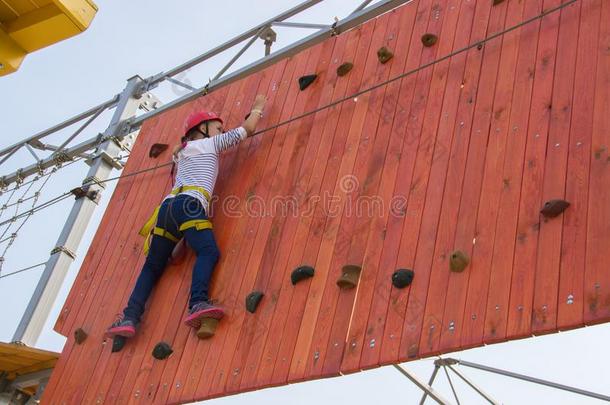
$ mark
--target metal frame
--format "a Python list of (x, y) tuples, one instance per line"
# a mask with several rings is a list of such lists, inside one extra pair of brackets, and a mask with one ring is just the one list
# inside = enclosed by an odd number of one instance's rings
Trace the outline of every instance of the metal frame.
[[(39, 337), (70, 266), (73, 261), (80, 242), (97, 205), (97, 199), (83, 198), (77, 198), (74, 204), (62, 231), (47, 263), (40, 279), (14, 335), (12, 340), (34, 346)], [(116, 136), (123, 128), (122, 122), (133, 115), (146, 99), (138, 96), (144, 82), (140, 77), (136, 76), (128, 80), (128, 84), (120, 97), (111, 122), (103, 137), (106, 141), (99, 146), (97, 156), (92, 162), (88, 173), (83, 183), (92, 183), (88, 189), (89, 193), (101, 194), (103, 187), (100, 182), (107, 179), (117, 164), (116, 158), (123, 149), (123, 143), (116, 141)], [(131, 145), (135, 140), (136, 132), (123, 137), (126, 144)]]
[[(160, 108), (154, 109), (138, 117), (130, 117), (121, 122), (114, 138), (118, 141), (141, 126), (147, 120), (163, 112), (181, 105), (269, 66), (281, 59), (291, 56), (332, 36), (355, 27), (368, 20), (413, 0), (382, 0), (366, 8), (373, 0), (368, 0), (360, 4), (349, 16), (330, 25), (298, 23), (284, 21), (322, 2), (324, 0), (308, 0), (270, 19), (218, 46), (166, 72), (162, 72), (145, 79), (142, 87), (136, 97), (153, 97), (150, 91), (165, 81), (182, 86), (191, 92), (168, 103)], [(116, 95), (107, 101), (48, 129), (4, 149), (0, 150), (0, 167), (22, 147), (26, 147), (36, 162), (13, 172), (0, 178), (0, 189), (14, 183), (20, 183), (27, 177), (38, 173), (79, 156), (93, 157), (87, 153), (110, 139), (104, 134), (99, 134), (75, 145), (69, 147), (70, 142), (83, 132), (92, 121), (103, 112), (117, 105), (120, 95)], [(258, 35), (274, 25), (278, 26), (298, 28), (320, 28), (318, 31), (282, 49), (227, 75), (224, 74), (256, 39)], [(209, 83), (197, 89), (178, 80), (175, 76), (247, 40), (250, 40)], [(58, 147), (43, 143), (42, 139), (87, 118), (89, 119), (74, 133)], [(48, 157), (40, 158), (34, 153), (33, 149), (53, 152)]]
[(428, 396), (439, 402), (439, 394), (431, 388), (441, 366), (445, 372), (454, 396), (458, 404), (460, 403), (448, 372), (451, 371), (492, 405), (498, 405), (501, 403), (494, 399), (477, 385), (454, 367), (456, 365), (460, 365), (468, 367), (533, 383), (590, 397), (608, 402), (610, 402), (610, 396), (605, 395), (537, 378), (504, 370), (475, 363), (451, 358), (439, 358), (434, 363), (434, 369), (427, 385), (398, 365), (393, 365), (402, 373), (423, 390), (423, 394), (419, 404), (423, 405)]

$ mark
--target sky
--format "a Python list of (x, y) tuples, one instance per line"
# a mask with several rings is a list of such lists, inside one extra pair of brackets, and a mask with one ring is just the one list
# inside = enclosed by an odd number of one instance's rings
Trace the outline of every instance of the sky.
[[(90, 28), (79, 36), (29, 55), (17, 73), (0, 79), (0, 148), (4, 148), (100, 103), (120, 92), (128, 78), (136, 74), (145, 77), (167, 70), (300, 3), (296, 0), (265, 0), (263, 8), (250, 1), (215, 2), (192, 0), (165, 2), (159, 0), (97, 1), (99, 11)], [(606, 324), (577, 330), (488, 346), (446, 355), (610, 395), (610, 386), (604, 359), (610, 358), (610, 327)], [(300, 404), (333, 405), (340, 401), (354, 405), (382, 402), (418, 403), (421, 391), (391, 366), (350, 375), (274, 388), (206, 401), (211, 404)], [(46, 261), (73, 203), (71, 198), (33, 215), (18, 233), (14, 243), (4, 256), (3, 274)], [(459, 369), (496, 400), (506, 404), (597, 404), (601, 401), (470, 369)], [(10, 341), (42, 271), (38, 268), (0, 279), (0, 296), (5, 305), (0, 314), (0, 341)], [(48, 350), (61, 351), (66, 339), (51, 330), (114, 189), (111, 185), (105, 192), (77, 252), (77, 259), (71, 267), (37, 346)], [(80, 184), (87, 171), (87, 165), (80, 161), (52, 175), (41, 191), (40, 204)], [(290, 21), (331, 24), (335, 16), (343, 18), (360, 4), (360, 0), (327, 0)], [(210, 62), (176, 77), (196, 87), (205, 84), (234, 54), (227, 52)], [(308, 34), (310, 30), (278, 28), (278, 40), (273, 49), (278, 49)], [(477, 404), (486, 402), (467, 386), (452, 377), (461, 404)], [(432, 359), (402, 364), (423, 380), (427, 380), (433, 369)], [(25, 151), (0, 167), (0, 177), (32, 162)], [(263, 56), (263, 42), (258, 42), (235, 65), (234, 70)], [(84, 139), (104, 130), (109, 120), (109, 114), (103, 114), (77, 139)], [(164, 86), (154, 92), (163, 101), (182, 95), (184, 90), (176, 86)], [(446, 398), (456, 403), (445, 375), (439, 374), (434, 386)], [(0, 211), (0, 222), (29, 205), (31, 201)], [(31, 195), (43, 182), (38, 180), (29, 191), (23, 187), (15, 192), (12, 202), (22, 195)], [(57, 144), (71, 132), (65, 131), (44, 142)], [(0, 204), (6, 203), (8, 194), (0, 195)], [(0, 256), (7, 243), (0, 242)]]

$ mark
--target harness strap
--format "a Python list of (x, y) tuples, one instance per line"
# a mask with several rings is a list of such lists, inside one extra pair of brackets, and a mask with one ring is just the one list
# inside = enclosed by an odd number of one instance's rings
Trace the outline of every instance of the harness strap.
[[(150, 217), (138, 232), (142, 236), (146, 238), (143, 249), (145, 254), (148, 254), (150, 246), (150, 240), (153, 234), (164, 237), (177, 243), (179, 239), (164, 229), (160, 227), (155, 226), (157, 222), (160, 206), (157, 206)], [(199, 219), (183, 222), (179, 229), (181, 232), (187, 229), (195, 227), (198, 230), (214, 228), (209, 220)], [(175, 188), (169, 193), (174, 196), (185, 191), (198, 191), (205, 197), (208, 202), (210, 201), (210, 194), (203, 187), (186, 185)]]

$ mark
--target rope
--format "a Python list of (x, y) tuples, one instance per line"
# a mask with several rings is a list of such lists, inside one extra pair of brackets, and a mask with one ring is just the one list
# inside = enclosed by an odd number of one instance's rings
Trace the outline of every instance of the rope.
[[(577, 2), (579, 0), (569, 0), (560, 5), (543, 12), (540, 14), (479, 41), (452, 52), (440, 58), (403, 73), (378, 84), (374, 85), (315, 109), (304, 113), (256, 132), (251, 136), (255, 136), (270, 131), (321, 111), (332, 107), (346, 101), (367, 93), (428, 68), (474, 48), (481, 46), (490, 41), (563, 9)], [(10, 219), (0, 222), (0, 227), (23, 216), (28, 215), (55, 204), (72, 195), (70, 191), (27, 211), (16, 215)], [(159, 169), (171, 165), (172, 161), (152, 167), (99, 181), (95, 181), (83, 184), (85, 186), (104, 183), (134, 176)]]
[(40, 267), (44, 265), (46, 265), (47, 262), (43, 262), (38, 264), (21, 269), (13, 272), (2, 275), (0, 275), (0, 279), (18, 274), (26, 271)]

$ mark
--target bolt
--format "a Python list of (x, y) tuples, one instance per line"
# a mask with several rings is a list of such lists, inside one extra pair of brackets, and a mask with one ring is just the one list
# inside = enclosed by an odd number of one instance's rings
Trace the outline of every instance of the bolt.
[(518, 311), (523, 311), (523, 306), (521, 305), (520, 304), (517, 308)]
[(476, 320), (477, 318), (476, 314), (472, 314), (471, 317), (472, 320)]
[(560, 143), (557, 143), (553, 146), (558, 147), (560, 146)]
[(356, 102), (358, 101), (358, 97), (354, 97), (353, 101)]
[(539, 138), (540, 135), (539, 134), (535, 134), (535, 138)]
[(594, 288), (596, 289), (599, 289), (601, 287), (599, 282), (597, 282), (594, 284)]
[(568, 294), (567, 300), (567, 304), (573, 304), (574, 300), (574, 296), (571, 294), (569, 296)]
[(476, 243), (476, 238), (473, 238), (472, 243), (474, 246)]
[(430, 328), (432, 330), (436, 329), (435, 328), (435, 325), (431, 325)]
[(542, 307), (542, 311), (545, 312), (547, 311), (547, 305), (543, 305)]
[(460, 122), (460, 126), (464, 126), (464, 122), (462, 122), (464, 121)]
[(317, 350), (314, 354), (314, 358), (315, 360), (319, 359), (319, 355), (320, 355), (318, 351)]
[(579, 147), (582, 145), (582, 142), (577, 142), (576, 146)]
[(373, 348), (375, 345), (375, 339), (371, 339), (369, 346), (371, 348)]
[[(356, 346), (356, 342), (352, 342), (351, 345), (352, 348), (355, 348)], [(335, 344), (335, 347), (339, 345), (337, 344)]]
[(455, 327), (455, 325), (454, 321), (451, 321), (448, 328), (450, 331), (454, 331)]

